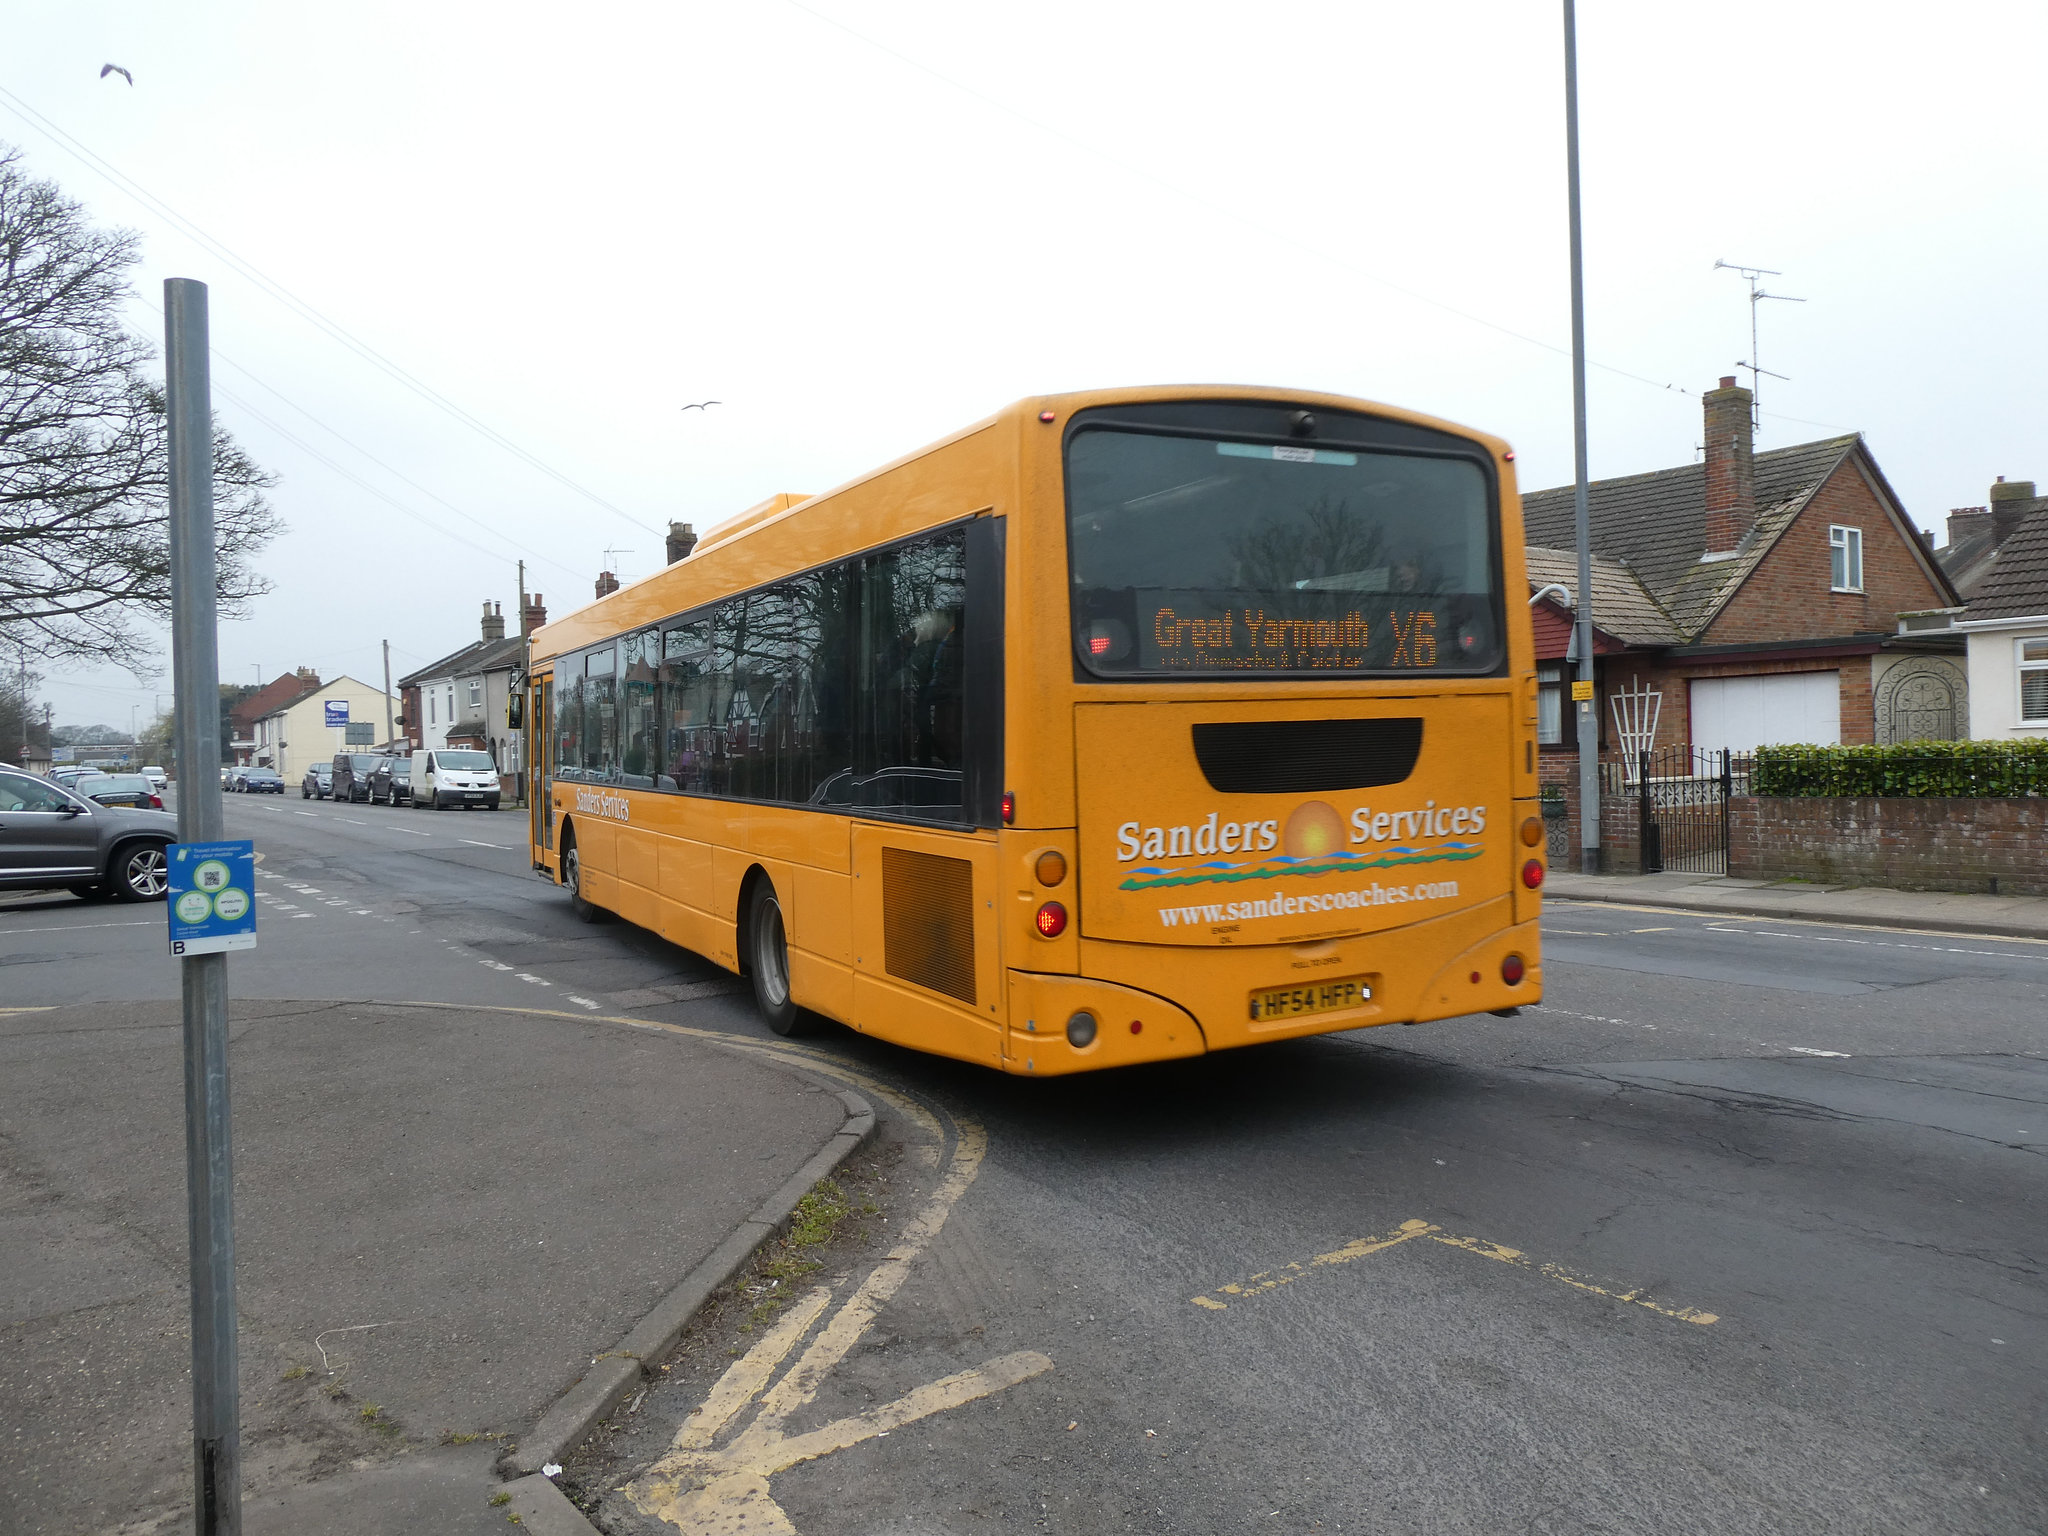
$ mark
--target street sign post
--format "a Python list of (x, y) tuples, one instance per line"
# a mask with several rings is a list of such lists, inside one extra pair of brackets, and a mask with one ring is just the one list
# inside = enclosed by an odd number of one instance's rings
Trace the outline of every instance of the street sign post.
[[(184, 1024), (195, 1511), (195, 1536), (240, 1536), (241, 1517), (238, 1331), (234, 1268), (233, 1178), (228, 1040), (227, 958), (224, 952), (179, 955)], [(220, 787), (219, 688), (213, 457), (206, 286), (194, 280), (173, 278), (165, 283), (165, 343), (172, 613), (179, 849), (195, 849), (220, 841), (226, 828)], [(219, 891), (207, 893), (210, 906), (236, 882), (231, 859)], [(239, 891), (253, 894), (246, 877)]]
[(253, 840), (176, 844), (171, 850), (166, 904), (168, 909), (170, 952), (175, 957), (250, 949), (256, 947), (256, 905), (253, 897), (255, 860)]
[(324, 726), (329, 727), (345, 727), (350, 723), (349, 704), (347, 700), (328, 700), (323, 702)]

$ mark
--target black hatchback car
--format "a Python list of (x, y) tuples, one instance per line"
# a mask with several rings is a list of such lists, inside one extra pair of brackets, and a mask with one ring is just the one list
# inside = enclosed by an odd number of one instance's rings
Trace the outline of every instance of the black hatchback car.
[(337, 802), (367, 802), (371, 795), (370, 777), (386, 759), (382, 754), (349, 753), (335, 756), (332, 762), (331, 797)]
[(370, 776), (370, 802), (374, 804), (379, 802), (394, 806), (413, 804), (411, 778), (412, 758), (392, 756), (381, 760)]

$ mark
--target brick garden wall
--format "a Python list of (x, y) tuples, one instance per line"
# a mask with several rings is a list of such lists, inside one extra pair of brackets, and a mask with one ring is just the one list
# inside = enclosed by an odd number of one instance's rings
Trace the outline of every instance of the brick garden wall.
[(2048, 895), (2048, 798), (1792, 798), (1739, 796), (1729, 802), (1731, 877), (1761, 879), (1793, 878), (1927, 890), (1985, 892), (1995, 888), (1999, 894)]

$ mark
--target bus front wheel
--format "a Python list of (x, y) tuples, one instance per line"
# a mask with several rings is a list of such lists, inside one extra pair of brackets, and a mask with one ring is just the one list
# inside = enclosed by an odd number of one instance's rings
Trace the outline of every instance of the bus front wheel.
[(566, 840), (561, 854), (563, 883), (567, 890), (572, 911), (579, 919), (587, 923), (599, 921), (603, 914), (602, 909), (588, 900), (584, 893), (579, 849), (573, 837)]
[(772, 1032), (785, 1037), (800, 1033), (800, 1012), (791, 995), (785, 926), (781, 908), (771, 883), (764, 878), (756, 884), (750, 896), (748, 922), (749, 969), (757, 1007)]

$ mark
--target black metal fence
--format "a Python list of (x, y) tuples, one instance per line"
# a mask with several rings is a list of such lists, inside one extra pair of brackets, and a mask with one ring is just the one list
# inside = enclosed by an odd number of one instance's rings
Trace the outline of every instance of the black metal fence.
[(1753, 758), (1724, 750), (1675, 747), (1641, 752), (1634, 766), (1640, 825), (1640, 868), (1644, 874), (1668, 871), (1726, 874), (1728, 847), (1728, 801), (1734, 794), (1747, 793), (1754, 770)]

